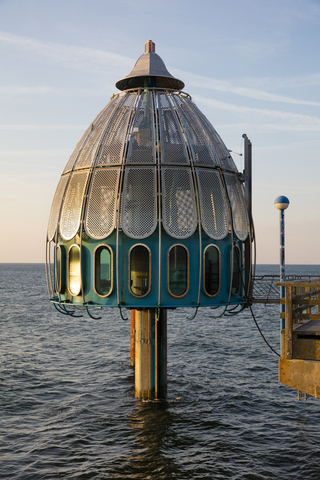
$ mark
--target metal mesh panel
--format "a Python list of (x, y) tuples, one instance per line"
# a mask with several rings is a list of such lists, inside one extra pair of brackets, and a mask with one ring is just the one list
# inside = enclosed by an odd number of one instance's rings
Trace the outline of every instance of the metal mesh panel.
[(207, 138), (209, 138), (219, 158), (219, 162), (222, 168), (226, 168), (237, 172), (236, 166), (226, 146), (217, 132), (205, 116), (193, 102), (188, 99), (184, 99), (188, 104), (192, 106), (193, 111), (197, 114), (198, 118), (202, 121), (204, 130), (206, 132)]
[(96, 165), (122, 164), (122, 155), (123, 145), (126, 139), (127, 128), (134, 102), (136, 98), (136, 94), (132, 93), (133, 94), (127, 94), (122, 104), (117, 107), (113, 116), (112, 122), (109, 122), (103, 143), (101, 155)]
[(197, 226), (197, 220), (194, 188), (190, 169), (182, 168), (166, 168), (162, 167), (162, 174), (163, 198), (163, 220), (164, 228), (168, 234), (175, 238), (186, 238), (190, 236), (194, 233)]
[(159, 119), (161, 139), (161, 163), (166, 164), (189, 164), (189, 160), (185, 145), (185, 142), (177, 116), (168, 98), (167, 94), (158, 94), (159, 108)]
[(48, 224), (48, 228), (47, 233), (49, 241), (53, 240), (55, 234), (60, 210), (61, 204), (65, 189), (69, 176), (70, 175), (68, 175), (61, 177), (57, 187), (55, 193), (52, 204)]
[(202, 221), (202, 224), (205, 232), (212, 238), (216, 240), (222, 239), (228, 234), (229, 228), (229, 218), (225, 190), (223, 186), (218, 171), (197, 169), (197, 173), (199, 189)]
[(232, 174), (224, 174), (225, 179), (232, 210), (233, 218), (233, 226), (235, 233), (239, 239), (243, 241), (247, 239), (248, 233), (248, 221), (247, 210), (240, 182), (236, 176)]
[(60, 223), (60, 232), (63, 239), (69, 240), (75, 236), (79, 228), (83, 198), (84, 193), (89, 172), (77, 172), (72, 174), (67, 190), (62, 209)]
[(86, 142), (89, 136), (92, 129), (92, 125), (90, 125), (85, 132), (76, 146), (68, 161), (63, 173), (69, 172), (72, 168), (75, 161), (81, 149)]
[(146, 238), (154, 232), (157, 223), (156, 180), (156, 171), (154, 167), (130, 168), (126, 167), (121, 206), (121, 219), (123, 231), (130, 237), (139, 239)]
[(110, 235), (114, 229), (116, 224), (116, 201), (118, 193), (118, 186), (119, 182), (120, 168), (113, 168), (111, 169), (100, 169), (96, 170), (93, 177), (91, 189), (89, 197), (86, 215), (85, 228), (89, 236), (94, 239), (101, 239)]
[(78, 158), (74, 166), (74, 170), (85, 168), (91, 166), (94, 160), (96, 154), (98, 150), (104, 133), (107, 125), (113, 117), (112, 113), (120, 101), (121, 103), (123, 98), (118, 96), (114, 99), (110, 101), (106, 108), (97, 118), (92, 125), (92, 129), (85, 144), (82, 149)]
[(141, 95), (133, 123), (132, 131), (130, 137), (128, 161), (129, 164), (155, 164), (155, 141), (154, 134), (155, 130), (154, 121), (154, 112), (152, 92), (143, 92)]
[(181, 96), (177, 95), (172, 95), (171, 97), (179, 107), (179, 110), (183, 120), (184, 127), (187, 132), (189, 141), (193, 154), (193, 158), (195, 166), (215, 166), (216, 164), (214, 157), (206, 142), (204, 134), (199, 124), (193, 114), (184, 102)]

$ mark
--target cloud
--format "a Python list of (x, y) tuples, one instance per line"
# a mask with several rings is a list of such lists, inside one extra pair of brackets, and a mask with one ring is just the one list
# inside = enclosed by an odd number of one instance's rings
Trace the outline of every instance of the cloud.
[(0, 131), (40, 131), (63, 130), (79, 130), (84, 131), (89, 125), (74, 124), (70, 124), (64, 125), (65, 124), (57, 125), (44, 125), (32, 124), (28, 125), (26, 124), (18, 125), (20, 124), (14, 125), (10, 125), (0, 124)]
[[(223, 81), (190, 73), (185, 71), (172, 69), (177, 77), (183, 79), (187, 86), (199, 87), (222, 92), (229, 92), (241, 96), (258, 100), (273, 102), (277, 102), (301, 105), (320, 106), (320, 102), (309, 101), (296, 99), (282, 95), (270, 93), (252, 88), (238, 86), (234, 86), (231, 81)], [(319, 82), (320, 82), (320, 75), (316, 75), (312, 76), (309, 76), (307, 81)], [(286, 84), (286, 80), (282, 78), (282, 85)], [(303, 78), (300, 76), (300, 83), (303, 85)], [(255, 79), (251, 79), (252, 84)], [(295, 81), (299, 82), (297, 78)]]
[[(263, 125), (263, 128), (278, 129), (292, 131), (320, 131), (320, 118), (296, 113), (256, 108), (241, 106), (207, 98), (197, 95), (192, 96), (196, 102), (209, 106), (215, 109), (220, 109), (231, 112), (246, 115), (246, 123), (255, 124), (257, 123), (257, 116), (260, 121), (260, 118), (267, 117), (271, 120), (277, 120), (281, 123), (268, 123)], [(248, 115), (250, 119), (248, 123)], [(261, 125), (259, 121), (259, 129)]]
[(72, 149), (44, 149), (42, 150), (0, 150), (0, 157), (5, 157), (28, 158), (47, 158), (48, 156), (52, 157), (58, 156), (62, 156), (66, 157), (72, 153)]
[(132, 58), (102, 50), (61, 44), (52, 42), (42, 42), (28, 37), (24, 37), (1, 31), (0, 32), (0, 43), (10, 46), (19, 50), (32, 52), (43, 57), (52, 59), (64, 66), (92, 72), (93, 71), (105, 71), (107, 65), (109, 69), (119, 67), (127, 69), (131, 69), (134, 62)]

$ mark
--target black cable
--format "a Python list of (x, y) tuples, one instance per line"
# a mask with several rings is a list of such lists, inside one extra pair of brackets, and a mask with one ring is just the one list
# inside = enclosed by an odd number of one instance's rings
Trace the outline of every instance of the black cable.
[[(254, 321), (259, 332), (261, 336), (269, 348), (279, 357), (281, 357), (281, 355), (273, 349), (273, 348), (268, 342), (264, 336), (260, 328), (253, 312), (250, 304), (249, 303), (249, 299), (247, 298), (246, 291), (242, 276), (241, 272), (241, 268), (239, 254), (237, 257), (237, 253), (236, 254), (241, 281), (245, 294), (245, 298), (248, 303), (248, 305)], [(235, 252), (237, 252), (237, 248), (236, 250), (235, 248)]]

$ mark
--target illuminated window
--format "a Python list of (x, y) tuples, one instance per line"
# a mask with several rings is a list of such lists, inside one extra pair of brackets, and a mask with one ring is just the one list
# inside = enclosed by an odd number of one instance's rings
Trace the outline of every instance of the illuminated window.
[(106, 297), (112, 292), (113, 286), (113, 256), (111, 248), (105, 245), (99, 245), (94, 252), (93, 260), (94, 276), (93, 274), (94, 282), (94, 289), (97, 294), (102, 297)]
[(232, 289), (232, 294), (235, 295), (239, 293), (240, 289), (241, 281), (241, 276), (240, 278), (241, 272), (241, 257), (240, 250), (238, 246), (234, 246), (233, 257), (233, 268)]
[(80, 294), (81, 288), (81, 274), (80, 251), (80, 247), (77, 245), (72, 245), (69, 250), (69, 258), (68, 263), (69, 267), (68, 282), (68, 287), (69, 291), (72, 296), (76, 296)]
[(147, 295), (150, 291), (151, 285), (151, 253), (148, 247), (139, 244), (132, 247), (129, 252), (129, 289), (132, 294), (137, 297), (143, 297)]
[(58, 293), (63, 293), (65, 289), (65, 250), (63, 246), (57, 245), (56, 244), (55, 255), (55, 291)]
[(215, 296), (219, 292), (220, 286), (220, 253), (218, 248), (214, 245), (210, 245), (205, 248), (204, 254), (204, 265), (203, 269), (204, 273), (204, 290), (207, 295), (211, 297)]
[(180, 297), (184, 296), (187, 292), (189, 287), (189, 254), (187, 248), (182, 245), (175, 245), (170, 248), (168, 255), (168, 289), (171, 295), (175, 297)]

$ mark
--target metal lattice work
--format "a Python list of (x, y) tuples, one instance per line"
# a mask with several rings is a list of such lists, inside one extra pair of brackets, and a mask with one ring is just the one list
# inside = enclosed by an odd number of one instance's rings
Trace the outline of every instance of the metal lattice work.
[(147, 91), (142, 93), (139, 102), (134, 119), (129, 144), (129, 153), (127, 163), (132, 164), (155, 164), (155, 133), (154, 116), (153, 97), (152, 92)]
[(92, 125), (92, 129), (90, 133), (87, 141), (83, 147), (76, 161), (74, 166), (74, 170), (90, 167), (93, 163), (98, 150), (107, 125), (113, 117), (112, 113), (118, 104), (123, 99), (120, 97), (116, 97), (115, 99), (111, 100), (107, 107), (98, 118), (94, 121)]
[(184, 102), (182, 97), (178, 95), (171, 95), (171, 97), (179, 108), (179, 114), (181, 115), (183, 124), (185, 129), (188, 136), (190, 146), (192, 150), (194, 164), (197, 166), (215, 166), (216, 162), (211, 151), (208, 146), (204, 135), (197, 120), (191, 111)]
[(58, 185), (56, 189), (54, 197), (51, 208), (48, 225), (47, 233), (49, 241), (52, 241), (55, 235), (61, 206), (61, 204), (65, 189), (69, 176), (70, 175), (66, 175), (61, 177)]
[(166, 168), (162, 167), (162, 174), (163, 198), (163, 224), (164, 228), (168, 234), (175, 238), (186, 238), (191, 236), (195, 231), (197, 227), (197, 222), (196, 207), (193, 182), (190, 168)]
[(235, 233), (239, 239), (239, 240), (243, 241), (247, 239), (249, 225), (246, 207), (245, 201), (243, 195), (242, 188), (240, 182), (237, 177), (233, 174), (224, 174), (225, 179), (227, 187), (228, 195), (230, 200), (232, 212), (233, 222), (233, 226)]
[(63, 239), (68, 240), (72, 239), (76, 234), (79, 228), (83, 198), (89, 172), (77, 172), (72, 174), (67, 190), (63, 204), (60, 221), (60, 232)]
[[(214, 164), (220, 165), (220, 160), (219, 155), (217, 151), (216, 139), (214, 135), (213, 136), (214, 130), (212, 126), (212, 132), (210, 128), (211, 125), (206, 118), (200, 111), (189, 97), (181, 96), (181, 98), (192, 113), (196, 119), (199, 125), (198, 129), (199, 128), (206, 140), (208, 146), (210, 150), (211, 156), (214, 160)], [(229, 155), (228, 151), (226, 155)]]
[(157, 208), (156, 175), (156, 171), (154, 167), (126, 167), (125, 174), (121, 207), (121, 221), (123, 230), (130, 238), (142, 239), (147, 237), (153, 233), (157, 224)]
[(94, 239), (102, 239), (110, 235), (116, 226), (116, 201), (118, 194), (120, 168), (114, 168), (110, 169), (99, 169), (95, 171), (89, 196), (85, 224), (85, 228), (88, 235)]
[(92, 125), (90, 125), (85, 132), (78, 143), (77, 144), (73, 152), (70, 157), (68, 162), (63, 172), (63, 174), (68, 172), (71, 171), (75, 161), (84, 144), (87, 142), (89, 136), (92, 129)]
[(185, 101), (197, 116), (202, 125), (203, 130), (205, 134), (209, 144), (216, 153), (215, 157), (217, 162), (222, 168), (226, 168), (236, 172), (237, 170), (232, 158), (227, 148), (219, 135), (211, 124), (205, 116), (193, 102), (187, 98), (184, 98)]
[(102, 147), (101, 154), (97, 163), (99, 165), (122, 164), (123, 162), (122, 156), (123, 146), (126, 139), (126, 134), (134, 102), (136, 98), (136, 94), (132, 93), (126, 95), (122, 104), (117, 107), (114, 113), (112, 121), (108, 123), (108, 125)]
[(161, 163), (166, 164), (182, 164), (189, 165), (189, 160), (185, 145), (185, 142), (177, 116), (166, 94), (158, 94), (159, 110), (160, 138), (161, 136)]
[(212, 239), (217, 240), (225, 238), (229, 230), (229, 217), (225, 194), (219, 174), (217, 171), (211, 170), (197, 169), (196, 171), (198, 180), (200, 199), (201, 214), (203, 229)]

